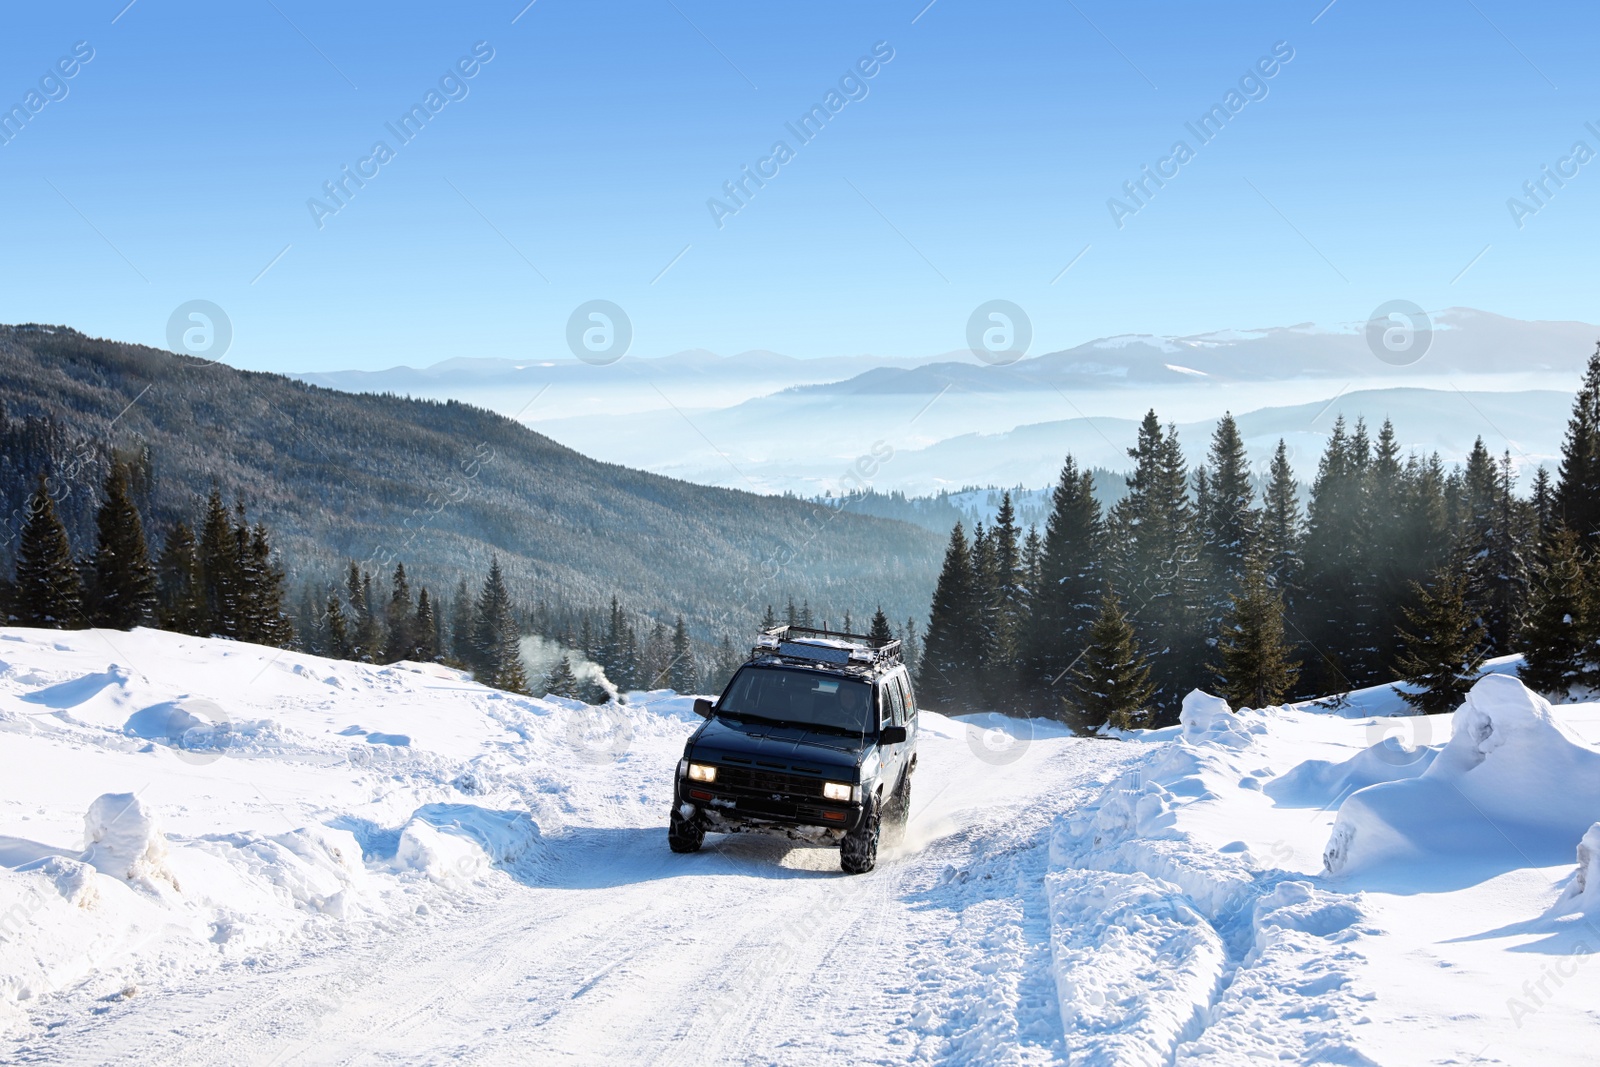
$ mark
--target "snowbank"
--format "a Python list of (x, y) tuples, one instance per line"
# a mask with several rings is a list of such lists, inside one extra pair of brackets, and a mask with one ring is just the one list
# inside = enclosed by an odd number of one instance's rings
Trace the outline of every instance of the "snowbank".
[(1558, 724), (1547, 702), (1509, 675), (1490, 675), (1477, 682), (1454, 718), (1450, 740), (1419, 776), (1359, 788), (1343, 802), (1323, 856), (1329, 873), (1344, 874), (1390, 862), (1426, 859), (1435, 864), (1441, 859), (1517, 866), (1559, 863), (1600, 814), (1600, 752)]
[(97, 798), (90, 807), (85, 818), (85, 849), (82, 860), (102, 873), (156, 893), (178, 889), (176, 878), (168, 865), (166, 838), (158, 831), (155, 818), (143, 802), (134, 794), (106, 794)]
[(1562, 895), (1551, 909), (1551, 914), (1556, 916), (1578, 913), (1600, 917), (1600, 821), (1586, 831), (1577, 848), (1577, 869)]
[(1352, 976), (1363, 958), (1353, 946), (1366, 928), (1359, 899), (1326, 891), (1290, 871), (1264, 866), (1242, 841), (1218, 849), (1195, 830), (1235, 797), (1263, 805), (1258, 747), (1281, 712), (1277, 709), (1233, 711), (1220, 699), (1195, 690), (1184, 701), (1178, 731), (1157, 742), (1140, 766), (1111, 783), (1096, 803), (1062, 820), (1051, 846), (1052, 873), (1048, 880), (1054, 970), (1071, 1062), (1091, 1064), (1237, 1063), (1256, 1059), (1301, 1062), (1368, 1063), (1352, 1042), (1363, 996)]
[(357, 923), (392, 923), (463, 906), (515, 879), (531, 879), (546, 855), (546, 839), (574, 821), (611, 818), (632, 825), (663, 817), (643, 781), (669, 768), (693, 724), (692, 700), (666, 691), (636, 695), (620, 711), (529, 699), (488, 689), (439, 664), (362, 665), (238, 643), (155, 632), (51, 631), (0, 627), (0, 958), (0, 1031), (50, 995), (87, 985), (107, 995), (301, 940), (352, 936)]

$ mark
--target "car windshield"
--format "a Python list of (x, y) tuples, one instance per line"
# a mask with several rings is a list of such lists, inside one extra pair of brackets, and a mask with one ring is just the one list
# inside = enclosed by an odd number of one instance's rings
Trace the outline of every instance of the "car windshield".
[(860, 735), (871, 729), (871, 687), (869, 683), (820, 674), (810, 671), (757, 667), (746, 667), (741, 669), (717, 705), (720, 713)]

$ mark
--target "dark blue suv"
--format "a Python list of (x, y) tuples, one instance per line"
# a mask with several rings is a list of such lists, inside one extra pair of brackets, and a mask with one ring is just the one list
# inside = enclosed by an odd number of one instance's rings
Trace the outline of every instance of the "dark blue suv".
[(840, 848), (841, 868), (850, 874), (870, 871), (876, 863), (881, 833), (898, 840), (909, 814), (911, 777), (916, 766), (917, 714), (908, 672), (903, 663), (899, 642), (797, 626), (782, 626), (765, 631), (718, 701), (697, 700), (696, 711), (707, 719), (689, 739), (677, 770), (668, 837), (673, 852), (698, 851), (707, 832), (758, 832)]

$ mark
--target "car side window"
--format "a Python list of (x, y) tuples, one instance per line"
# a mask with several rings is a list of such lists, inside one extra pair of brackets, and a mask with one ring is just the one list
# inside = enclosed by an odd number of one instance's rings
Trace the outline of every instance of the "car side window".
[(888, 695), (891, 708), (891, 713), (887, 720), (889, 724), (900, 726), (905, 725), (905, 709), (902, 691), (897, 683), (899, 679), (891, 679), (884, 685), (884, 691)]
[(901, 692), (906, 713), (907, 722), (916, 716), (916, 707), (908, 678), (904, 676), (897, 676), (895, 680), (897, 686)]

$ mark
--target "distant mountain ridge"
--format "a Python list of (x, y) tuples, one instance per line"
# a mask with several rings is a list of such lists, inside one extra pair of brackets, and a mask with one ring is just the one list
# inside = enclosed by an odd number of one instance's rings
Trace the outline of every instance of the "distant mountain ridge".
[(876, 367), (845, 381), (792, 387), (797, 394), (928, 394), (954, 388), (980, 393), (1012, 392), (1059, 388), (1096, 388), (1164, 384), (1204, 378), (1218, 384), (1348, 376), (1397, 378), (1417, 374), (1502, 374), (1537, 371), (1578, 373), (1600, 334), (1600, 326), (1577, 322), (1525, 322), (1471, 309), (1451, 308), (1432, 315), (1433, 331), (1427, 351), (1417, 363), (1400, 368), (1383, 363), (1368, 348), (1362, 328), (1322, 329), (1309, 324), (1249, 331), (1222, 331), (1185, 337), (1131, 335), (1103, 338), (1003, 366), (937, 361), (912, 368)]
[[(492, 554), (500, 557), (519, 601), (547, 595), (577, 605), (603, 605), (615, 592), (627, 606), (665, 619), (683, 612), (697, 636), (745, 635), (769, 602), (808, 596), (818, 610), (869, 612), (879, 604), (899, 618), (924, 612), (938, 564), (942, 538), (908, 524), (835, 511), (795, 499), (701, 486), (590, 459), (501, 415), (459, 403), (337, 392), (281, 376), (212, 365), (152, 348), (87, 337), (64, 327), (0, 327), (0, 421), (14, 427), (17, 445), (0, 458), (0, 506), (14, 519), (39, 467), (68, 472), (76, 498), (67, 511), (79, 553), (87, 551), (92, 511), (78, 505), (96, 494), (106, 459), (94, 441), (113, 438), (120, 448), (149, 448), (156, 476), (147, 514), (154, 540), (215, 483), (270, 525), (294, 575), (331, 578), (351, 558), (386, 572), (396, 558), (406, 563), (415, 583), (451, 590), (460, 577), (479, 582)], [(29, 429), (29, 417), (67, 427), (66, 437)]]

